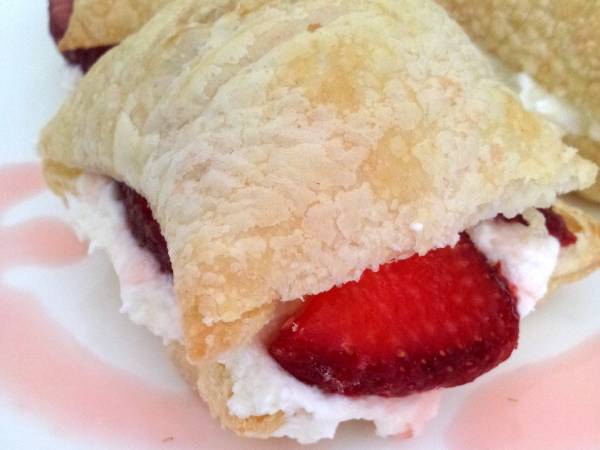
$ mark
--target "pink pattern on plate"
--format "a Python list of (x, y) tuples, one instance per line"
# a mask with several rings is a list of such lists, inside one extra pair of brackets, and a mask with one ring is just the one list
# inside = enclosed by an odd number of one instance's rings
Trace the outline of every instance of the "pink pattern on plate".
[(577, 347), (559, 356), (543, 362), (529, 365), (497, 378), (479, 389), (467, 402), (456, 418), (447, 435), (448, 446), (452, 449), (521, 450), (542, 449), (547, 450), (600, 449), (600, 335), (589, 339)]
[[(37, 416), (63, 433), (101, 439), (130, 446), (133, 442), (141, 448), (175, 448), (179, 450), (197, 448), (253, 448), (250, 441), (241, 441), (230, 433), (221, 431), (200, 401), (191, 391), (182, 393), (150, 386), (141, 379), (104, 362), (78, 343), (66, 330), (46, 315), (36, 298), (28, 293), (0, 284), (0, 382), (2, 396), (14, 402), (15, 407), (27, 414)], [(18, 225), (0, 227), (0, 271), (23, 265), (35, 265), (47, 267), (72, 263), (84, 257), (85, 249), (68, 226), (56, 219), (37, 218)], [(13, 205), (44, 190), (39, 164), (30, 163), (0, 168), (0, 215)]]

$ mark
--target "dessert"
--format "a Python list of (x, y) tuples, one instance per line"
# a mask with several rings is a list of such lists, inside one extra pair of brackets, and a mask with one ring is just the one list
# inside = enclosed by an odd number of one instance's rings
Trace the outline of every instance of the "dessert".
[[(600, 88), (598, 84), (598, 53), (600, 49), (600, 7), (597, 3), (583, 0), (551, 1), (532, 0), (513, 2), (490, 0), (438, 0), (465, 29), (472, 39), (513, 72), (521, 72), (516, 77), (516, 87), (529, 108), (556, 122), (565, 129), (565, 142), (578, 148), (582, 155), (596, 163), (600, 163)], [(600, 202), (600, 180), (582, 193), (585, 198)]]
[(373, 420), (380, 435), (416, 433), (435, 412), (439, 389), (468, 382), (505, 360), (517, 345), (519, 317), (531, 311), (552, 284), (579, 278), (599, 265), (600, 227), (582, 213), (556, 202), (556, 195), (589, 186), (597, 169), (562, 142), (559, 128), (526, 111), (463, 31), (434, 3), (414, 0), (262, 1), (220, 1), (178, 0), (165, 7), (140, 30), (101, 58), (43, 132), (39, 143), (49, 186), (65, 199), (78, 231), (108, 250), (120, 280), (125, 312), (163, 338), (179, 365), (223, 424), (240, 434), (253, 437), (289, 436), (305, 443), (332, 436), (339, 422), (355, 419)]

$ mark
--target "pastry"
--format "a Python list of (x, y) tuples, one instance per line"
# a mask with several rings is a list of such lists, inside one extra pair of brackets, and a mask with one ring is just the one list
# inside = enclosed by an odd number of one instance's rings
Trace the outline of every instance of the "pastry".
[[(561, 125), (566, 131), (565, 141), (579, 149), (582, 155), (596, 163), (600, 163), (600, 69), (600, 6), (597, 2), (582, 0), (552, 1), (533, 0), (510, 2), (498, 0), (438, 0), (465, 29), (472, 39), (513, 72), (522, 72), (517, 78), (517, 89), (526, 97), (531, 108)], [(581, 193), (587, 199), (600, 203), (600, 179), (594, 185)]]
[(333, 2), (266, 0), (224, 1), (177, 0), (166, 6), (139, 31), (102, 57), (41, 134), (40, 149), (49, 186), (65, 199), (77, 229), (110, 254), (120, 280), (125, 312), (163, 338), (188, 378), (224, 425), (244, 436), (289, 436), (306, 443), (333, 436), (339, 422), (355, 419), (373, 420), (380, 435), (416, 433), (435, 412), (439, 388), (466, 383), (505, 360), (517, 344), (519, 317), (530, 312), (552, 284), (577, 279), (600, 265), (600, 228), (587, 215), (556, 202), (556, 195), (587, 187), (595, 179), (597, 168), (562, 142), (559, 128), (524, 109), (516, 96), (499, 81), (493, 67), (456, 24), (433, 2), (418, 0), (337, 0)]

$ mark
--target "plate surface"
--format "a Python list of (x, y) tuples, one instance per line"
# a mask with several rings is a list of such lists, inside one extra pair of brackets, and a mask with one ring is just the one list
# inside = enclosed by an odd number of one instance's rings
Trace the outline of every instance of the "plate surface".
[[(301, 447), (287, 440), (256, 441), (239, 439), (220, 429), (179, 377), (167, 357), (161, 342), (120, 315), (117, 280), (104, 254), (98, 252), (88, 256), (64, 222), (62, 204), (43, 187), (35, 150), (36, 135), (66, 96), (75, 73), (66, 67), (47, 33), (46, 0), (3, 0), (0, 4), (0, 109), (0, 318), (0, 449), (121, 449), (292, 449)], [(334, 449), (600, 449), (600, 347), (600, 272), (579, 283), (558, 289), (522, 325), (520, 345), (508, 363), (470, 385), (445, 392), (441, 411), (420, 436), (408, 440), (375, 438), (366, 424), (343, 425), (336, 439), (305, 448)]]

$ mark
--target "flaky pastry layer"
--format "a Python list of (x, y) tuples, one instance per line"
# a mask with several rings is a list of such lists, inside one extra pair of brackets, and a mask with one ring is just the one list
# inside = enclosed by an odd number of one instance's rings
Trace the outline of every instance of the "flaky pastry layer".
[(127, 183), (147, 198), (165, 236), (173, 265), (175, 290), (183, 312), (186, 347), (195, 360), (247, 340), (272, 317), (273, 302), (297, 299), (358, 278), (365, 269), (455, 242), (459, 232), (501, 212), (510, 217), (531, 206), (549, 206), (557, 194), (587, 187), (596, 176), (596, 168), (561, 142), (558, 128), (525, 111), (514, 95), (499, 82), (488, 62), (455, 22), (434, 2), (414, 0), (259, 1), (179, 0), (162, 9), (141, 31), (101, 58), (43, 132), (40, 144), (49, 183), (57, 190), (66, 189), (78, 171), (102, 174)]

